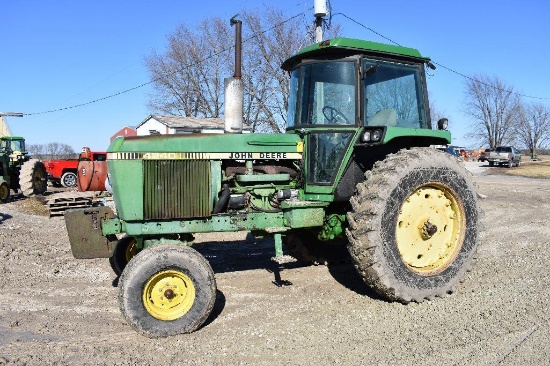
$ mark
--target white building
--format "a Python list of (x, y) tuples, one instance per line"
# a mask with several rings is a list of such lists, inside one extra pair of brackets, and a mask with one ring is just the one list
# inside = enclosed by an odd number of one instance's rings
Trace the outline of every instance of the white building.
[[(224, 133), (224, 118), (203, 118), (176, 116), (150, 115), (135, 128), (138, 136), (158, 134), (178, 134), (201, 133)], [(246, 124), (243, 128), (243, 133), (250, 133), (250, 128)]]

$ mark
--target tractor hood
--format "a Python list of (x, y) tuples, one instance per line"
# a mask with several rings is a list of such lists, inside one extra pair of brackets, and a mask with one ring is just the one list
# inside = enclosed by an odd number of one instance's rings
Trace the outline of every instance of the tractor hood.
[(302, 139), (297, 134), (256, 134), (200, 134), (140, 136), (115, 139), (109, 147), (107, 159), (120, 159), (124, 155), (132, 152), (132, 159), (151, 159), (155, 160), (172, 159), (260, 159), (264, 158), (271, 159), (300, 159), (303, 148)]

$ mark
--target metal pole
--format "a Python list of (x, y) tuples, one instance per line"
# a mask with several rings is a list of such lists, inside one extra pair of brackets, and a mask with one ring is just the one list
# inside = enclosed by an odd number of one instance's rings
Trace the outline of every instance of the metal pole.
[(242, 21), (236, 19), (235, 15), (230, 21), (231, 26), (234, 25), (236, 26), (235, 31), (235, 70), (234, 77), (240, 79), (242, 76), (241, 66), (242, 64), (241, 60), (242, 58)]
[(316, 25), (316, 42), (321, 42), (323, 41), (323, 37), (322, 24), (323, 20), (322, 17), (316, 17), (316, 21), (315, 19)]

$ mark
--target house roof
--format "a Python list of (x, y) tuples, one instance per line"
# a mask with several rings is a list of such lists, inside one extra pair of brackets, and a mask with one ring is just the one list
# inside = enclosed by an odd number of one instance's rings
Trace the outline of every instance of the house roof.
[[(224, 118), (201, 118), (195, 117), (173, 116), (150, 115), (136, 127), (136, 129), (151, 119), (153, 119), (165, 125), (170, 128), (183, 128), (192, 130), (197, 129), (224, 129)], [(243, 129), (250, 129), (246, 124), (243, 127)]]

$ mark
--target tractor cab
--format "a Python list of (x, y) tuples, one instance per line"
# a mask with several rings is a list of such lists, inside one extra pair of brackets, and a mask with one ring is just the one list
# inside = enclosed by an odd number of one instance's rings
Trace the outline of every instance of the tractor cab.
[[(296, 132), (304, 135), (305, 149), (305, 192), (320, 200), (324, 194), (330, 201), (336, 189), (336, 199), (348, 200), (356, 183), (363, 179), (363, 174), (378, 159), (407, 146), (425, 146), (450, 139), (448, 131), (432, 131), (426, 89), (424, 64), (431, 65), (428, 58), (424, 57), (415, 49), (344, 38), (336, 38), (307, 47), (283, 63), (282, 67), (291, 74), (287, 121), (287, 132)], [(339, 182), (348, 169), (351, 180), (346, 180), (347, 187), (338, 187)]]
[(9, 157), (12, 162), (22, 161), (27, 154), (25, 147), (25, 141), (23, 137), (9, 136), (5, 136), (0, 139), (0, 154), (4, 154)]

